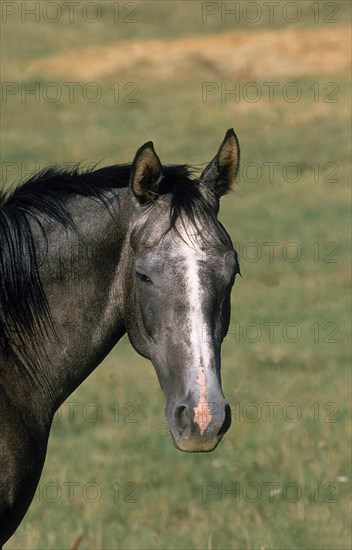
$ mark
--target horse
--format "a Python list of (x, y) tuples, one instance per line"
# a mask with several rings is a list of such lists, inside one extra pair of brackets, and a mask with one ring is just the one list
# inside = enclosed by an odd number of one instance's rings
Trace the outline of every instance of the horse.
[(231, 410), (222, 390), (220, 371), (220, 349), (229, 326), (231, 289), (240, 270), (237, 254), (228, 234), (218, 219), (220, 198), (232, 188), (238, 171), (240, 151), (236, 133), (230, 128), (215, 156), (197, 180), (194, 167), (187, 165), (162, 165), (151, 141), (139, 148), (132, 163), (82, 170), (79, 165), (66, 170), (55, 167), (46, 168), (11, 191), (0, 193), (0, 486), (0, 547), (10, 538), (22, 520), (33, 498), (44, 464), (49, 433), (55, 412), (65, 400), (102, 361), (122, 336), (127, 334), (134, 349), (153, 364), (166, 401), (165, 414), (175, 447), (185, 452), (209, 452), (216, 447), (231, 425)]

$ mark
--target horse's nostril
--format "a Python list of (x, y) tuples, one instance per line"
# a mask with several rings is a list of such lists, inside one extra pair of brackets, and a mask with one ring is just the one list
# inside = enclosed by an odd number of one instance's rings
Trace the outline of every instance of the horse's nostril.
[(229, 428), (231, 424), (231, 409), (228, 403), (225, 406), (225, 417), (222, 425), (218, 433), (219, 436), (225, 434)]
[(182, 434), (189, 424), (190, 423), (188, 415), (188, 410), (187, 406), (178, 406), (175, 412), (175, 417), (179, 433)]

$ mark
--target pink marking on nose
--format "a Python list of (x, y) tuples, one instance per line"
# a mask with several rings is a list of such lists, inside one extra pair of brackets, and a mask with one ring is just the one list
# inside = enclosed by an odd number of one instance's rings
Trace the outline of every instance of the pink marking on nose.
[(206, 380), (204, 367), (201, 359), (200, 358), (199, 367), (199, 372), (197, 382), (200, 386), (200, 397), (198, 405), (194, 409), (194, 421), (199, 425), (201, 436), (203, 434), (208, 426), (212, 419), (212, 415), (208, 405), (207, 397), (206, 384)]

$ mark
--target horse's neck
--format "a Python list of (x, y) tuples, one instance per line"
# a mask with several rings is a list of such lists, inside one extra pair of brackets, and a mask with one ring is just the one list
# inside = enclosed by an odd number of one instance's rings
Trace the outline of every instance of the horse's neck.
[[(41, 278), (57, 333), (57, 337), (53, 334), (46, 340), (41, 359), (41, 371), (52, 397), (54, 409), (60, 405), (99, 364), (125, 332), (123, 309), (124, 296), (123, 292), (127, 266), (125, 234), (127, 230), (126, 210), (128, 210), (127, 199), (120, 198), (114, 205), (114, 217), (100, 202), (79, 198), (72, 206), (71, 212), (78, 231), (69, 229), (65, 232), (60, 225), (51, 224), (48, 236), (48, 253), (41, 269)], [(124, 209), (125, 214), (118, 212)]]

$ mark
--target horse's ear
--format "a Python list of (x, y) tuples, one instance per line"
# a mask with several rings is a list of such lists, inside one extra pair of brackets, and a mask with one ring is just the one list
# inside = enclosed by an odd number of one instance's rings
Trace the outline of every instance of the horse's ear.
[(154, 149), (153, 143), (151, 141), (146, 143), (140, 148), (138, 150), (133, 161), (130, 179), (130, 188), (134, 196), (142, 203), (149, 201), (152, 201), (157, 197), (159, 185), (162, 177), (162, 168), (161, 163)]
[(233, 186), (238, 172), (240, 155), (239, 143), (236, 135), (233, 129), (229, 129), (226, 134), (217, 154), (204, 170), (199, 180), (206, 185), (218, 197), (219, 197), (227, 193)]

